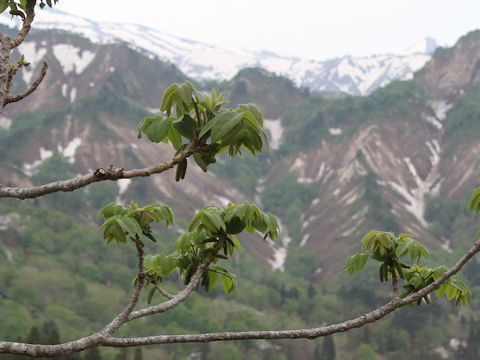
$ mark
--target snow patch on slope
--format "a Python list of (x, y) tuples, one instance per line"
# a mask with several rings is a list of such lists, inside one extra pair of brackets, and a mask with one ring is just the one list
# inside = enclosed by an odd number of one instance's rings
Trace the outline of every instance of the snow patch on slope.
[(282, 224), (279, 218), (277, 216), (277, 220), (279, 225), (279, 234), (283, 234), (280, 240), (276, 243), (269, 241), (270, 245), (274, 250), (274, 256), (273, 260), (268, 260), (271, 266), (273, 270), (278, 269), (283, 272), (284, 270), (284, 265), (287, 254), (287, 249), (292, 240), (285, 228)]
[(337, 135), (341, 135), (342, 133), (342, 129), (340, 128), (330, 128), (328, 129), (330, 134), (335, 136)]
[(92, 61), (96, 55), (94, 53), (87, 50), (82, 52), (81, 49), (70, 44), (58, 44), (53, 46), (53, 51), (54, 55), (61, 65), (65, 75), (75, 70), (77, 75), (81, 74)]
[(435, 117), (424, 114), (422, 114), (422, 118), (431, 124), (439, 130), (441, 130), (443, 126), (441, 122), (435, 118)]
[(446, 117), (447, 113), (451, 108), (454, 105), (450, 104), (449, 104), (445, 101), (430, 101), (430, 106), (434, 112), (436, 117), (439, 121), (443, 121)]
[(65, 148), (61, 145), (59, 144), (57, 147), (58, 152), (60, 152), (70, 163), (74, 163), (74, 160), (76, 152), (78, 148), (82, 143), (82, 139), (78, 137), (74, 137), (67, 145)]
[(9, 129), (12, 123), (12, 120), (9, 118), (2, 116), (0, 116), (0, 128), (7, 130)]
[(74, 87), (73, 87), (70, 92), (70, 102), (73, 103), (76, 97), (77, 91), (78, 90)]
[(53, 151), (47, 150), (42, 147), (41, 146), (39, 150), (40, 156), (40, 160), (36, 160), (31, 164), (24, 163), (23, 166), (23, 171), (26, 175), (30, 177), (33, 175), (35, 168), (42, 164), (42, 163), (53, 155)]
[(407, 211), (414, 215), (421, 225), (426, 228), (428, 224), (424, 217), (425, 207), (424, 195), (427, 193), (431, 193), (435, 194), (439, 191), (442, 181), (439, 177), (438, 167), (440, 160), (440, 146), (437, 140), (434, 139), (425, 143), (431, 154), (430, 159), (432, 165), (430, 173), (427, 176), (425, 180), (422, 180), (418, 174), (414, 165), (409, 157), (405, 157), (403, 160), (407, 167), (417, 187), (410, 190), (407, 186), (403, 186), (393, 181), (388, 182), (389, 185), (406, 200), (404, 207)]
[(283, 128), (280, 119), (272, 120), (264, 119), (264, 127), (269, 130), (271, 136), (269, 144), (272, 149), (276, 150), (279, 148), (281, 140), (283, 133)]
[(61, 92), (63, 97), (67, 97), (68, 84), (64, 83), (63, 83), (61, 88)]

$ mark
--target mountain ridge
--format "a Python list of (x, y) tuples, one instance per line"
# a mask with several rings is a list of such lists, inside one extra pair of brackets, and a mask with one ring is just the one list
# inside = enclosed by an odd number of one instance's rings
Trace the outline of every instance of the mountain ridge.
[[(174, 64), (187, 75), (198, 80), (230, 80), (242, 69), (248, 67), (259, 67), (271, 72), (291, 79), (297, 86), (320, 92), (342, 92), (353, 95), (365, 95), (394, 80), (408, 79), (429, 60), (432, 52), (440, 45), (432, 38), (426, 38), (397, 54), (385, 54), (366, 57), (344, 56), (321, 61), (280, 56), (268, 51), (249, 51), (236, 46), (219, 47), (176, 37), (160, 31), (151, 29), (141, 25), (110, 23), (100, 23), (65, 13), (56, 9), (39, 12), (35, 24), (37, 29), (61, 29), (83, 35), (95, 43), (108, 43), (114, 41), (124, 41), (134, 48)], [(0, 16), (0, 23), (11, 24), (11, 20), (6, 16)]]

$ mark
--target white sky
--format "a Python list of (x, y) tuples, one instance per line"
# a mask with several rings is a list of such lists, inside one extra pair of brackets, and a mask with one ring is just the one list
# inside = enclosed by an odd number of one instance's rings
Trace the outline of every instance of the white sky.
[(250, 50), (269, 50), (281, 55), (310, 58), (320, 60), (349, 54), (358, 56), (401, 51), (429, 35), (442, 43), (452, 44), (462, 35), (480, 27), (480, 0), (474, 0), (283, 0), (128, 0), (60, 0), (57, 9), (97, 21), (103, 21), (140, 24), (184, 38), (214, 45), (234, 44)]

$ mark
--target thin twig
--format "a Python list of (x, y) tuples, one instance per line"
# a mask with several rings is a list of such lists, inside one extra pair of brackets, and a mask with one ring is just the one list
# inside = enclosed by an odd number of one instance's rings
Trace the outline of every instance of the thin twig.
[(136, 282), (135, 292), (130, 302), (126, 308), (111, 322), (100, 331), (103, 335), (109, 335), (116, 331), (117, 329), (127, 321), (129, 316), (138, 302), (141, 294), (144, 283), (145, 276), (144, 265), (144, 252), (143, 247), (137, 234), (134, 241), (137, 251), (138, 263), (137, 284)]
[[(8, 96), (4, 99), (3, 107), (4, 105), (4, 108), (7, 104), (16, 102), (20, 101), (31, 94), (32, 93), (36, 90), (44, 78), (47, 72), (48, 66), (48, 64), (44, 61), (43, 60), (43, 65), (39, 76), (26, 91), (20, 94), (13, 96)], [(7, 96), (10, 88), (11, 80), (11, 76), (9, 73), (9, 78), (7, 82)]]
[(168, 299), (172, 299), (174, 296), (166, 291), (166, 290), (162, 288), (158, 282), (156, 282), (155, 285), (156, 288), (159, 293)]
[(213, 254), (203, 263), (199, 266), (188, 284), (184, 289), (167, 301), (160, 304), (148, 307), (131, 313), (128, 319), (128, 321), (151, 315), (156, 314), (162, 313), (173, 308), (185, 300), (197, 287), (200, 281), (203, 274), (208, 268), (211, 263), (216, 257), (217, 254), (220, 249), (216, 248)]

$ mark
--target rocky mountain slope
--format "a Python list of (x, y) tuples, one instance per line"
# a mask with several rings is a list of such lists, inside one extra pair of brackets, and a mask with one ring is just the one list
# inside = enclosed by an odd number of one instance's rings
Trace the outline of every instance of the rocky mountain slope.
[[(174, 64), (185, 74), (195, 79), (229, 80), (239, 71), (247, 67), (258, 67), (290, 79), (298, 86), (318, 92), (342, 92), (353, 95), (365, 95), (397, 79), (408, 79), (430, 59), (432, 53), (439, 45), (433, 38), (426, 38), (397, 54), (383, 54), (366, 57), (345, 56), (324, 61), (309, 59), (283, 57), (269, 52), (254, 52), (236, 47), (219, 47), (183, 39), (139, 25), (131, 25), (111, 23), (98, 23), (53, 9), (39, 13), (36, 20), (36, 28), (66, 30), (83, 35), (95, 43), (110, 43), (116, 41), (126, 42), (133, 48)], [(0, 22), (6, 24), (12, 24), (8, 16), (2, 16)]]
[[(193, 167), (182, 187), (176, 186), (171, 175), (155, 177), (142, 189), (128, 181), (117, 183), (120, 198), (156, 199), (174, 204), (181, 218), (187, 218), (207, 203), (222, 203), (256, 197), (284, 220), (295, 245), (304, 246), (319, 254), (318, 268), (328, 269), (327, 275), (337, 271), (340, 263), (361, 233), (370, 226), (385, 227), (415, 234), (434, 248), (451, 247), (451, 238), (433, 238), (425, 215), (427, 194), (461, 198), (474, 183), (472, 143), (459, 144), (457, 135), (467, 125), (451, 125), (462, 111), (462, 104), (475, 94), (477, 81), (478, 32), (463, 37), (453, 49), (437, 50), (432, 60), (417, 74), (413, 81), (395, 82), (365, 98), (327, 99), (299, 91), (288, 80), (259, 70), (245, 70), (228, 82), (212, 84), (228, 92), (233, 104), (253, 101), (263, 108), (267, 119), (266, 123), (273, 136), (273, 149), (259, 160), (245, 160), (248, 169), (239, 175), (234, 169), (225, 173), (222, 169), (225, 165), (212, 166), (212, 170), (223, 175), (220, 180)], [(42, 59), (49, 61), (50, 73), (39, 91), (20, 106), (9, 106), (1, 118), (5, 156), (2, 165), (2, 182), (31, 185), (31, 177), (42, 163), (58, 151), (82, 173), (100, 166), (121, 165), (128, 168), (144, 166), (166, 158), (172, 154), (158, 150), (158, 146), (136, 138), (135, 124), (145, 115), (158, 110), (162, 93), (170, 83), (187, 78), (173, 66), (137, 52), (122, 44), (99, 45), (80, 37), (61, 32), (36, 32), (14, 55), (22, 53), (32, 62), (31, 69), (23, 72), (16, 89), (24, 88), (38, 70)], [(313, 197), (290, 206), (293, 217), (268, 196), (292, 173), (301, 191), (311, 191)], [(286, 255), (284, 247), (273, 254), (266, 248), (261, 252), (281, 267)], [(20, 115), (26, 109), (42, 112), (41, 120), (33, 120), (34, 115)], [(35, 125), (33, 138), (20, 136), (29, 124)], [(334, 243), (338, 245), (334, 256), (322, 250)], [(245, 180), (250, 172), (253, 188), (247, 189)], [(235, 175), (243, 186), (231, 186)]]
[[(354, 248), (359, 235), (373, 228), (380, 228), (411, 233), (434, 249), (444, 248), (450, 251), (454, 247), (464, 248), (474, 236), (474, 230), (459, 236), (450, 228), (440, 233), (432, 230), (432, 217), (427, 217), (432, 198), (463, 199), (465, 208), (468, 191), (477, 185), (478, 159), (477, 152), (478, 144), (478, 62), (480, 58), (480, 31), (475, 31), (461, 38), (453, 48), (438, 50), (430, 61), (409, 82), (395, 82), (365, 98), (351, 98), (328, 101), (314, 97), (286, 112), (282, 117), (284, 127), (284, 142), (278, 152), (288, 154), (275, 163), (262, 181), (272, 187), (288, 171), (294, 173), (298, 182), (312, 184), (317, 194), (303, 209), (302, 237), (297, 237), (299, 245), (304, 246), (318, 254), (320, 266), (325, 270), (336, 268), (341, 261), (340, 254)], [(460, 218), (460, 211), (447, 226), (465, 226), (474, 219)]]

